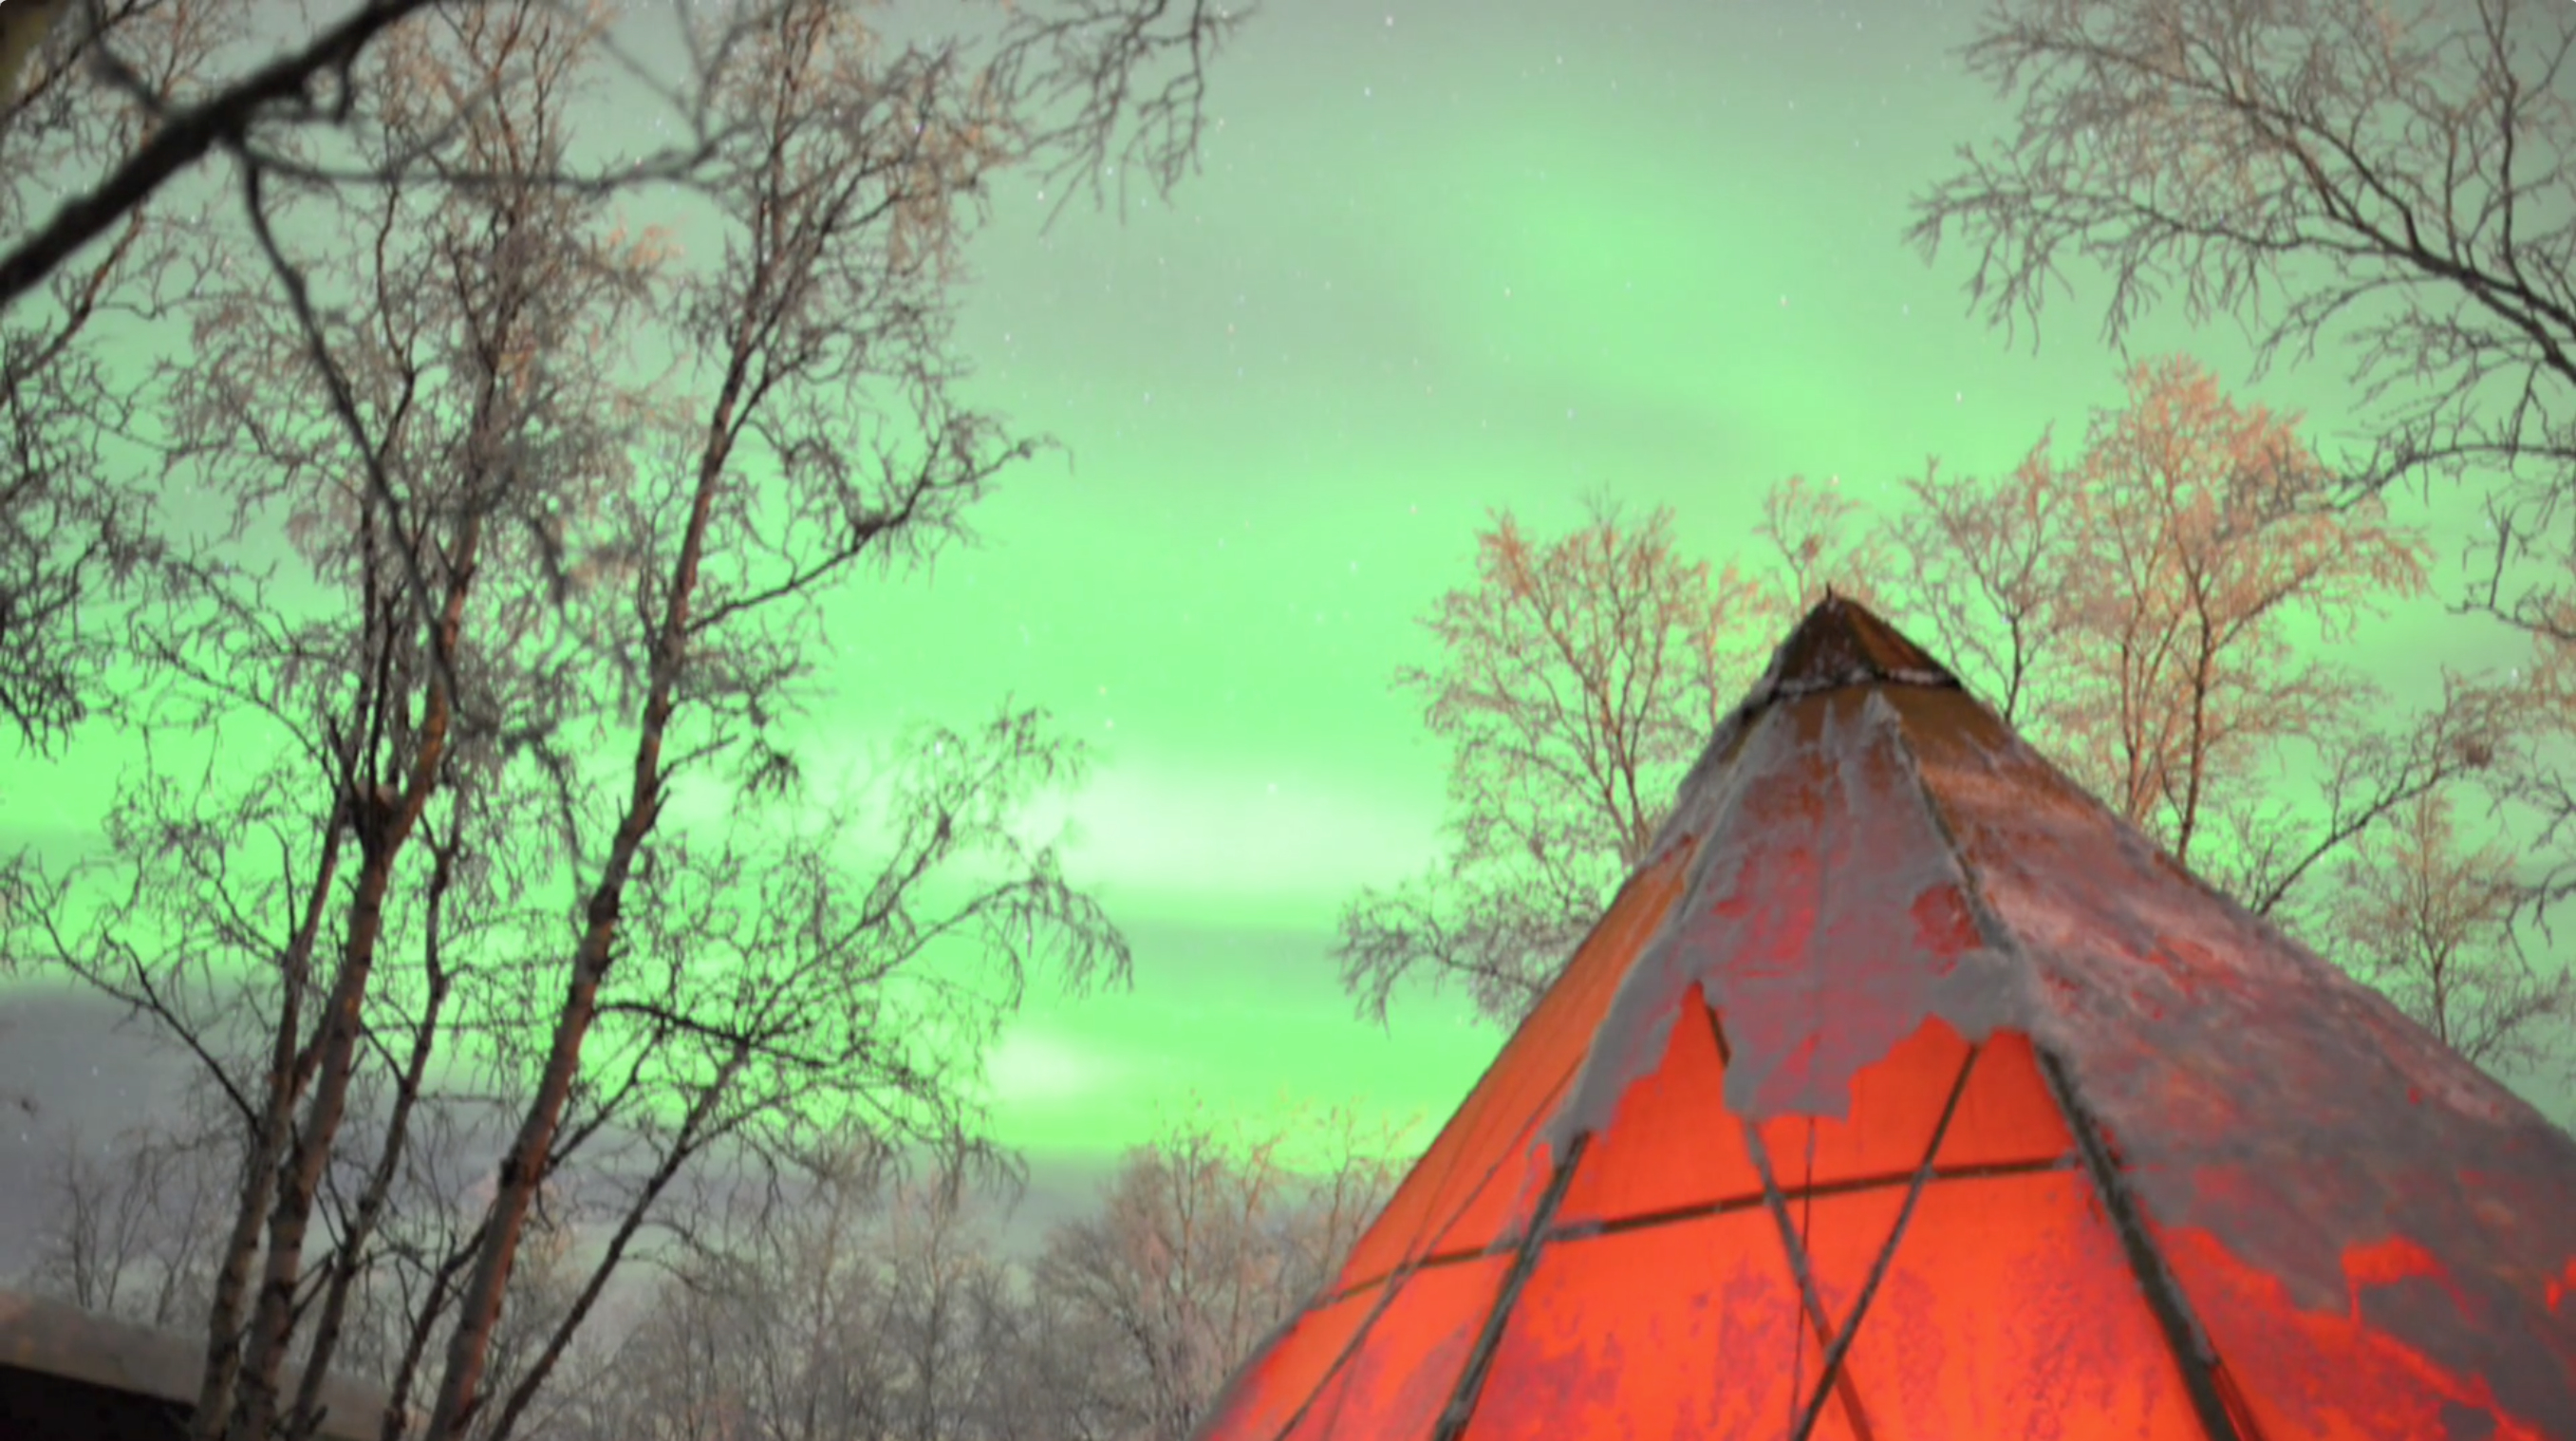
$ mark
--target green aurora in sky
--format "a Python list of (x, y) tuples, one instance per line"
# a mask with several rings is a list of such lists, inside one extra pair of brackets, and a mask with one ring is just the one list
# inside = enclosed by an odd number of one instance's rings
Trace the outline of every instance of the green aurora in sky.
[[(2012, 466), (2052, 423), (2064, 443), (2121, 394), (2122, 359), (2096, 338), (2106, 291), (2078, 276), (2035, 352), (1967, 315), (1965, 255), (1929, 264), (1900, 240), (1909, 199), (1948, 171), (1956, 145), (2002, 135), (2012, 113), (1954, 60), (1978, 13), (1973, 5), (1785, 0), (1277, 0), (1215, 65), (1204, 173), (1119, 221), (1078, 204), (1042, 233), (1049, 196), (1006, 194), (976, 251), (961, 346), (980, 368), (969, 394), (1071, 449), (1020, 469), (973, 518), (981, 539), (919, 577), (854, 585), (832, 601), (820, 703), (797, 734), (815, 770), (856, 764), (909, 720), (976, 721), (1005, 695), (1046, 706), (1099, 749), (1098, 772), (1070, 808), (1072, 878), (1096, 890), (1136, 947), (1134, 991), (1065, 1000), (1041, 985), (990, 1061), (999, 1138), (1039, 1154), (1099, 1157), (1140, 1141), (1193, 1094), (1230, 1113), (1338, 1103), (1437, 1125), (1501, 1043), (1448, 998), (1399, 1003), (1385, 1028), (1356, 1019), (1330, 954), (1336, 909), (1362, 885), (1398, 883), (1440, 854), (1445, 759), (1391, 673), (1433, 658), (1417, 616), (1469, 573), (1474, 531), (1498, 508), (1551, 535), (1575, 523), (1587, 491), (1674, 509), (1685, 550), (1718, 561), (1748, 549), (1764, 490), (1798, 472), (1881, 506), (1926, 462), (1980, 475)], [(2399, 510), (2437, 538), (2436, 596), (2370, 628), (2359, 660), (2411, 706), (2432, 693), (2437, 664), (2510, 664), (2521, 647), (2499, 628), (2446, 618), (2462, 525), (2414, 501)], [(138, 750), (99, 726), (58, 759), (5, 761), (0, 843), (76, 844)], [(2232, 325), (2192, 331), (2166, 313), (2138, 327), (2130, 353), (2192, 352), (2242, 397), (2309, 412), (2313, 438), (2345, 431), (2345, 363), (2332, 354), (2247, 385), (2251, 353)]]

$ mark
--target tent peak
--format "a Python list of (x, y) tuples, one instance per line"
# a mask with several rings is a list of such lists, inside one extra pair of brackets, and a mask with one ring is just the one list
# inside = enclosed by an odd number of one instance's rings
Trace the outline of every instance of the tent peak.
[(2576, 1141), (2395, 1007), (2202, 882), (2030, 746), (1935, 661), (1862, 605), (1831, 593), (1781, 643), (1763, 679), (1709, 740), (1646, 855), (1317, 1295), (1245, 1364), (1193, 1432), (1194, 1441), (1611, 1441), (1615, 1438), (2113, 1437), (2160, 1441), (2576, 1441)]
[(1861, 603), (1827, 589), (1826, 597), (1813, 608), (1782, 643), (1757, 701), (1791, 698), (1851, 685), (1888, 684), (1957, 689), (1961, 684), (1945, 667)]

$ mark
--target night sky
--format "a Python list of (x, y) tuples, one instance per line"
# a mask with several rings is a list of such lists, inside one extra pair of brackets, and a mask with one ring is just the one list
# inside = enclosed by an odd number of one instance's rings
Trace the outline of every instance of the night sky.
[[(1047, 196), (1007, 193), (979, 246), (962, 341), (981, 369), (972, 393), (1072, 449), (1021, 469), (975, 517), (982, 539), (923, 578), (858, 584), (833, 602), (824, 700), (801, 729), (816, 770), (855, 765), (906, 720), (976, 721), (1005, 695), (1048, 706), (1100, 747), (1100, 769), (1074, 806), (1073, 878), (1099, 891), (1137, 948), (1135, 991), (1068, 1002), (1041, 990), (992, 1061), (1001, 1139), (1047, 1156), (1105, 1158), (1192, 1091), (1233, 1112), (1304, 1100), (1423, 1117), (1425, 1142), (1501, 1041), (1443, 1000), (1399, 1005), (1386, 1029), (1356, 1020), (1328, 955), (1336, 910), (1360, 885), (1398, 883), (1438, 855), (1445, 759), (1390, 673), (1433, 656), (1415, 617), (1468, 574), (1474, 530), (1498, 507), (1551, 535), (1574, 523), (1587, 490), (1674, 509), (1684, 547), (1714, 560), (1750, 550), (1763, 491), (1799, 472), (1881, 505), (1934, 454), (1950, 472), (2009, 468), (2053, 421), (2064, 444), (2121, 394), (2121, 359), (2097, 339), (2105, 290), (2079, 274), (2034, 352), (1966, 314), (1967, 254), (1927, 264), (1901, 240), (1909, 200), (1945, 173), (1957, 144), (2001, 136), (2011, 111), (1955, 63), (1974, 5), (1788, 0), (1282, 0), (1261, 10), (1215, 69), (1204, 173), (1121, 222), (1077, 204), (1042, 236)], [(0, 761), (0, 840), (75, 844), (130, 751), (96, 730), (59, 762)], [(2192, 331), (2173, 313), (2138, 328), (2132, 355), (2189, 350), (2245, 397), (2306, 411), (2326, 438), (2348, 424), (2339, 357), (2246, 384), (2250, 355), (2233, 324)], [(2369, 630), (2360, 660), (2418, 705), (2437, 662), (2509, 661), (2517, 644), (2424, 602)], [(2399, 507), (2442, 540), (2436, 586), (2453, 590), (2458, 529), (2413, 501)]]

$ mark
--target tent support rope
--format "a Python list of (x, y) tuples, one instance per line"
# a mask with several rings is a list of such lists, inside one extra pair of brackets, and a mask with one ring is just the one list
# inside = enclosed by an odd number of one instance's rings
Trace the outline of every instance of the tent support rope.
[[(1824, 1307), (1797, 1226), (1789, 1215), (1785, 1193), (1778, 1183), (1764, 1139), (1752, 1121), (1739, 1119), (1742, 1137), (1764, 1191), (1763, 1205), (1773, 1218), (1784, 1249), (1785, 1258), (1799, 1292), (1801, 1309), (1818, 1341), (1830, 1350), (1833, 1327)], [(1820, 1373), (1818, 1396), (1830, 1387), (1841, 1399), (1857, 1441), (1874, 1441), (1874, 1433), (1851, 1380), (1836, 1364), (1828, 1364)], [(1731, 1065), (1732, 1049), (1715, 1008), (1702, 1001), (1702, 1008), (1723, 1065)], [(1801, 1197), (1812, 1201), (1811, 1188), (1801, 1187)], [(1812, 1426), (1816, 1410), (1807, 1409), (1807, 1426)], [(1814, 1136), (1812, 1124), (1808, 1133), (1811, 1151)], [(1807, 1429), (1802, 1426), (1795, 1434), (1804, 1438)]]
[[(1970, 1046), (1955, 1076), (1919, 1166), (1909, 1186), (1896, 1219), (1841, 1327), (1835, 1332), (1822, 1361), (1823, 1371), (1793, 1434), (1793, 1441), (1808, 1441), (1817, 1425), (1830, 1388), (1849, 1379), (1843, 1369), (1846, 1357), (1926, 1186), (1932, 1180), (1935, 1161), (1955, 1116), (1969, 1078), (1984, 1050), (1981, 1042)], [(1857, 1406), (1846, 1385), (1845, 1400), (1857, 1434), (1866, 1437)]]

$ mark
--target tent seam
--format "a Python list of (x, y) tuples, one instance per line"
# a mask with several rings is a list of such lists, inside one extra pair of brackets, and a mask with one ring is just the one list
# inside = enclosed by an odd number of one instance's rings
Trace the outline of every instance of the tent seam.
[[(1688, 1223), (1757, 1208), (1766, 1203), (1760, 1194), (1746, 1194), (1640, 1212), (1568, 1222), (1551, 1228), (1546, 1238), (1550, 1244), (1620, 1235), (1643, 1229)], [(1930, 1179), (1935, 1183), (2023, 1176), (2079, 1168), (2080, 1158), (2070, 1153), (2056, 1156), (1933, 1167)], [(1910, 1184), (1912, 1171), (1875, 1173), (1845, 1180), (1819, 1182), (1783, 1194), (1792, 1199), (1827, 1199), (1893, 1189)], [(1516, 1242), (1430, 1252), (1408, 1264), (1407, 1275), (1498, 1257), (1518, 1248)], [(1337, 1290), (1321, 1292), (1299, 1310), (1299, 1317), (1341, 1303), (1386, 1283), (1396, 1272), (1391, 1270), (1373, 1274)], [(1294, 1322), (1274, 1328), (1273, 1338)]]
[(2155, 1315), (2206, 1434), (2213, 1441), (2262, 1441), (2261, 1435), (2240, 1424), (2222, 1394), (2219, 1358), (2160, 1248), (2148, 1232), (2139, 1203), (2106, 1146), (2103, 1129), (2075, 1093), (2073, 1080), (2052, 1050), (2034, 1046), (2045, 1080), (2066, 1122), (2151, 1312)]
[[(2216, 1352), (2145, 1226), (2133, 1196), (2104, 1150), (2099, 1125), (2076, 1096), (2071, 1079), (2053, 1048), (2031, 1036), (2032, 1048), (2051, 1096), (2076, 1145), (2076, 1151), (2119, 1240), (2133, 1276), (2158, 1324), (2204, 1433), (2212, 1441), (2263, 1441), (2240, 1426), (2220, 1393)], [(1889, 705), (1901, 742), (1896, 748), (1913, 782), (1916, 798), (1947, 853), (1965, 903), (1987, 947), (2010, 957), (2024, 976), (2036, 975), (2039, 967), (1986, 899), (1977, 870), (1970, 862), (1942, 802), (1923, 775), (1905, 719)]]

